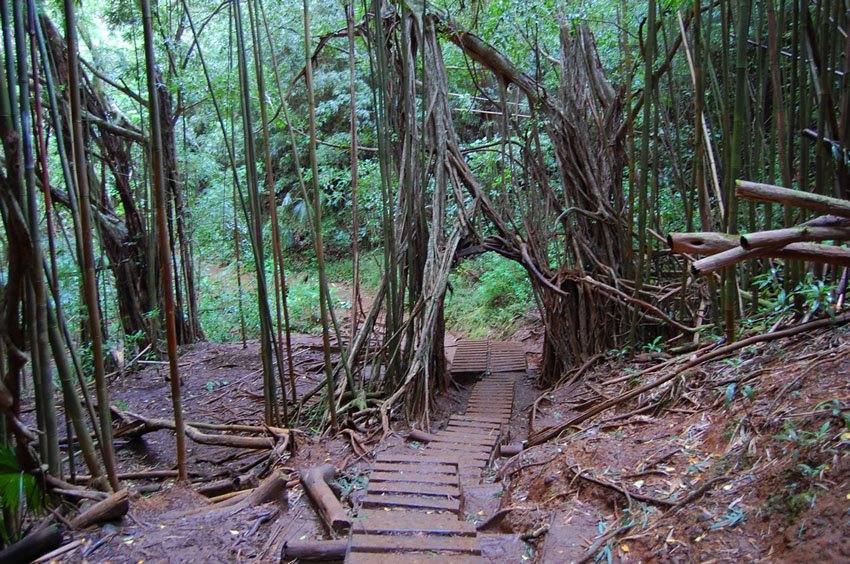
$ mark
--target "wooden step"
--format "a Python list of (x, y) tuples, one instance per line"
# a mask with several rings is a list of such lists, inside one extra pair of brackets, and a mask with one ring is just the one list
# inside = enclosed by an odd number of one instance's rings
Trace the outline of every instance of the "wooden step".
[(464, 439), (491, 440), (498, 439), (501, 433), (497, 429), (488, 431), (469, 429), (464, 427), (464, 431), (448, 429), (449, 428), (436, 432), (435, 436), (454, 440), (455, 439)]
[(481, 415), (473, 416), (464, 414), (466, 415), (454, 415), (450, 417), (449, 421), (460, 421), (476, 423), (483, 424), (496, 424), (501, 423), (501, 419), (496, 417), (492, 417), (485, 415)]
[(420, 509), (426, 509), (450, 511), (458, 513), (460, 509), (460, 500), (456, 499), (451, 499), (429, 496), (411, 496), (395, 494), (373, 494), (367, 493), (362, 500), (362, 507), (367, 508), (402, 507)]
[(456, 464), (435, 463), (426, 460), (422, 460), (415, 463), (405, 463), (375, 462), (372, 466), (373, 471), (408, 472), (449, 474), (453, 474), (457, 472)]
[(386, 535), (354, 534), (351, 539), (350, 547), (352, 551), (361, 552), (392, 552), (415, 551), (425, 551), (463, 553), (478, 555), (481, 553), (476, 537), (460, 536), (434, 535), (427, 534), (421, 535)]
[(452, 474), (425, 473), (404, 471), (398, 472), (374, 471), (369, 476), (369, 482), (386, 481), (398, 481), (420, 483), (428, 483), (452, 485), (458, 485), (458, 473)]
[(448, 561), (452, 564), (488, 564), (489, 560), (481, 556), (453, 553), (450, 559), (444, 554), (434, 552), (408, 551), (402, 553), (376, 553), (352, 551), (344, 562), (351, 564), (442, 564)]
[(487, 451), (475, 449), (476, 450), (463, 449), (465, 447), (455, 448), (439, 446), (430, 447), (430, 453), (440, 456), (451, 455), (456, 456), (459, 464), (462, 462), (481, 462), (485, 464), (490, 458), (489, 453), (493, 449), (488, 449)]
[(467, 536), (476, 536), (476, 526), (468, 521), (461, 520), (454, 514), (404, 510), (373, 510), (361, 510), (353, 524), (352, 530), (355, 534), (363, 532), (370, 533), (414, 533), (445, 534)]
[(491, 435), (480, 435), (451, 433), (439, 432), (434, 435), (434, 439), (426, 443), (429, 445), (435, 442), (452, 443), (471, 445), (489, 445), (499, 437), (495, 432)]
[(460, 497), (460, 490), (457, 485), (406, 482), (402, 481), (370, 481), (367, 488), (367, 493), (384, 494), (420, 495), (427, 496)]
[(474, 445), (486, 448), (491, 447), (497, 442), (499, 437), (495, 435), (486, 438), (482, 437), (475, 437), (467, 435), (457, 434), (437, 434), (435, 440), (429, 442), (428, 445), (439, 444), (447, 444)]
[(493, 447), (493, 443), (483, 445), (475, 443), (468, 443), (466, 444), (436, 440), (428, 443), (426, 453), (433, 450), (446, 451), (454, 451), (466, 453), (477, 454), (484, 452), (489, 452)]
[(386, 460), (406, 463), (411, 462), (417, 462), (421, 460), (432, 462), (449, 463), (459, 465), (461, 464), (486, 466), (486, 462), (479, 457), (475, 458), (470, 458), (463, 452), (441, 451), (430, 449), (420, 454), (404, 454), (390, 455), (393, 457)]
[(479, 422), (456, 420), (450, 420), (447, 424), (446, 430), (458, 429), (457, 433), (462, 431), (465, 432), (482, 434), (501, 433), (501, 423)]

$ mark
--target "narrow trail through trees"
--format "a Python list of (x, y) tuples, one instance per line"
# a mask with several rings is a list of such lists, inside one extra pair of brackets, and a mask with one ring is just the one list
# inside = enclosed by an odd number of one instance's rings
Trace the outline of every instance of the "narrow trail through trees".
[(395, 447), (379, 454), (375, 459), (362, 507), (354, 522), (346, 562), (351, 563), (392, 562), (403, 556), (405, 562), (431, 561), (434, 552), (451, 554), (452, 562), (485, 562), (473, 523), (464, 520), (464, 488), (479, 484), (505, 436), (503, 429), (513, 415), (515, 382), (526, 373), (526, 360), (521, 343), (481, 341), (461, 341), (456, 352), (452, 372), (483, 377), (474, 387), (464, 414), (450, 416), (445, 428), (434, 434), (419, 433), (413, 436), (428, 443), (424, 448)]

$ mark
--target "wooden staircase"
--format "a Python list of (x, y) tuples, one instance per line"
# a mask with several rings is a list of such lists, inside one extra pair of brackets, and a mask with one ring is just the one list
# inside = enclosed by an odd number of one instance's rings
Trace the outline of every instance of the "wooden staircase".
[(353, 523), (346, 563), (389, 563), (451, 562), (460, 564), (486, 562), (478, 542), (475, 526), (463, 517), (463, 486), (478, 484), (497, 451), (505, 427), (513, 413), (514, 389), (517, 377), (526, 375), (525, 357), (519, 344), (488, 341), (462, 341), (456, 353), (453, 370), (484, 375), (483, 379), (475, 384), (464, 414), (451, 416), (446, 428), (436, 433), (434, 439), (422, 448), (398, 448), (379, 454), (375, 460), (362, 507)]

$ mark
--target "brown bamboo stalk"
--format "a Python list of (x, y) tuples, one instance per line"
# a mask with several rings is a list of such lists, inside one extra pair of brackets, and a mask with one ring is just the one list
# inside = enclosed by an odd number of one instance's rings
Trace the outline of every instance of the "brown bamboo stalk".
[(171, 268), (172, 257), (166, 221), (165, 186), (163, 171), (163, 149), (160, 123), (159, 99), (155, 77), (155, 60), (152, 18), (149, 0), (140, 0), (143, 18), (145, 62), (148, 87), (149, 113), (152, 141), (153, 188), (155, 202), (157, 235), (161, 274), (163, 278), (164, 303), (166, 322), (166, 330), (172, 405), (175, 423), (178, 475), (178, 481), (187, 481), (185, 436), (181, 400), (180, 379), (177, 361), (177, 342), (173, 274)]

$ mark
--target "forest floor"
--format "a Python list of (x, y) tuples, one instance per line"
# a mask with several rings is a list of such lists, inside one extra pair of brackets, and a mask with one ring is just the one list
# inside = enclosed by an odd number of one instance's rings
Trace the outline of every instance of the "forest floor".
[[(751, 346), (735, 356), (697, 366), (657, 388), (585, 422), (556, 439), (496, 462), (486, 485), (468, 495), (468, 519), (487, 524), (485, 531), (515, 538), (514, 547), (506, 551), (504, 543), (484, 550), (494, 562), (651, 561), (847, 561), (850, 555), (850, 333), (846, 327)], [(324, 529), (296, 479), (298, 471), (328, 461), (340, 470), (336, 483), (344, 503), (356, 506), (367, 480), (371, 457), (358, 454), (362, 446), (376, 450), (403, 443), (407, 429), (400, 421), (384, 441), (354, 429), (329, 439), (305, 429), (296, 435), (295, 453), (207, 446), (189, 442), (190, 477), (199, 486), (210, 481), (275, 470), (289, 476), (286, 504), (217, 507), (209, 499), (170, 480), (122, 480), (132, 493), (129, 513), (121, 522), (78, 532), (79, 548), (67, 554), (64, 561), (155, 562), (199, 562), (278, 561), (284, 541), (324, 538)], [(515, 337), (527, 344), (530, 377), (518, 386), (509, 442), (525, 440), (529, 433), (566, 420), (605, 400), (672, 370), (688, 356), (670, 360), (656, 354), (610, 355), (588, 370), (579, 383), (548, 392), (533, 388), (540, 348), (540, 330), (525, 330)], [(261, 362), (256, 342), (244, 348), (239, 344), (200, 344), (182, 348), (180, 362), (186, 419), (215, 423), (262, 424)], [(152, 364), (116, 375), (110, 386), (116, 408), (148, 417), (168, 417), (171, 411), (165, 365)], [(120, 472), (174, 469), (174, 433), (162, 430), (130, 440), (117, 440)], [(320, 339), (299, 335), (294, 342), (299, 394), (322, 380)], [(462, 411), (470, 388), (460, 385), (439, 396), (432, 422), (437, 429), (451, 413)]]

